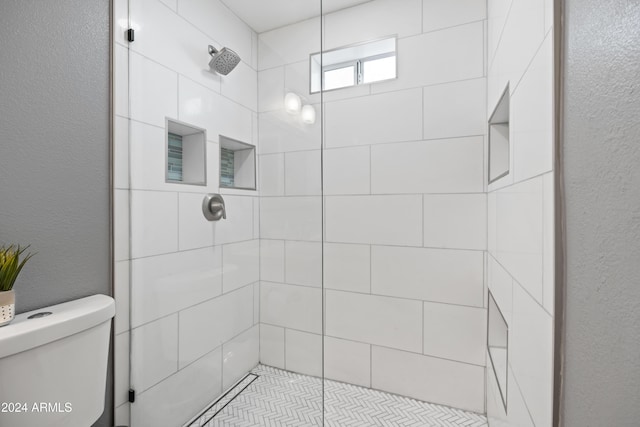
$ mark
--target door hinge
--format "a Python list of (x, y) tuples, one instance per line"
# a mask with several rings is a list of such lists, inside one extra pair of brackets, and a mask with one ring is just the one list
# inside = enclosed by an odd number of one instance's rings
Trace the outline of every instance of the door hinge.
[(134, 29), (130, 28), (131, 29), (127, 29), (125, 33), (126, 39), (129, 42), (134, 42), (135, 38), (135, 33)]
[(128, 400), (130, 403), (134, 403), (135, 401), (135, 390), (131, 389), (129, 391), (129, 395)]

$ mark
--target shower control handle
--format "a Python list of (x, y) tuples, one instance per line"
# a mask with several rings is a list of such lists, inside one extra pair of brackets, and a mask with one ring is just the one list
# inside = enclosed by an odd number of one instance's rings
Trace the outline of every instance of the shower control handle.
[(219, 194), (208, 194), (204, 197), (202, 207), (203, 213), (205, 217), (208, 221), (218, 221), (221, 219), (226, 219), (226, 210), (225, 203), (223, 197)]

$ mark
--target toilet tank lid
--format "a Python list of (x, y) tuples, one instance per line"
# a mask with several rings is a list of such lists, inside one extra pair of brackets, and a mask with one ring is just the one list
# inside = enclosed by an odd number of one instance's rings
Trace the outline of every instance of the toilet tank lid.
[[(95, 295), (35, 310), (17, 315), (12, 323), (0, 328), (0, 358), (12, 355), (64, 338), (91, 328), (111, 319), (115, 313), (115, 304), (113, 298), (105, 295)], [(50, 311), (51, 315), (29, 319), (30, 316)]]

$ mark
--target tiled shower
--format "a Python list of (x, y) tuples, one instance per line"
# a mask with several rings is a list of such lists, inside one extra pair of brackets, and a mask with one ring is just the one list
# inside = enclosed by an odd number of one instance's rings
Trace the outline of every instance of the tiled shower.
[[(553, 77), (554, 43), (552, 0), (434, 0), (310, 1), (295, 7), (279, 1), (183, 0), (114, 0), (114, 157), (116, 328), (116, 425), (181, 427), (259, 364), (482, 414), (491, 426), (551, 426), (553, 388), (554, 240)], [(310, 55), (394, 37), (397, 75), (394, 79), (311, 93)], [(204, 132), (205, 186), (180, 183), (167, 179), (168, 120)], [(242, 167), (220, 151), (226, 139), (256, 148), (252, 170), (257, 189), (233, 188), (230, 169)], [(489, 183), (490, 158), (501, 150), (488, 125), (505, 93), (508, 99), (507, 138), (505, 174)], [(487, 322), (490, 297), (507, 327), (504, 365), (489, 356)], [(231, 73), (223, 77), (207, 69), (209, 45), (232, 48), (242, 60)], [(203, 196), (220, 192), (226, 204), (227, 219), (209, 223), (202, 214)], [(285, 96), (292, 93), (316, 113), (315, 121), (303, 120), (300, 113), (287, 111)], [(134, 29), (134, 42), (125, 39), (125, 30)]]

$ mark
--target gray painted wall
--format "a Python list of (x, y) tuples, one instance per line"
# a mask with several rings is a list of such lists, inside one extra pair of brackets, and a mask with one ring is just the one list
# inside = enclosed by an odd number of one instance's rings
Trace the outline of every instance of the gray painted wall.
[[(109, 204), (109, 0), (1, 0), (0, 9), (0, 243), (30, 244), (37, 254), (28, 264), (16, 284), (17, 311), (26, 311), (97, 293), (110, 294)], [(99, 425), (110, 425), (109, 410)]]
[(566, 363), (565, 372), (564, 426), (637, 426), (640, 422), (640, 155), (640, 2), (627, 0), (566, 0), (566, 39), (564, 160), (566, 197), (567, 229)]

